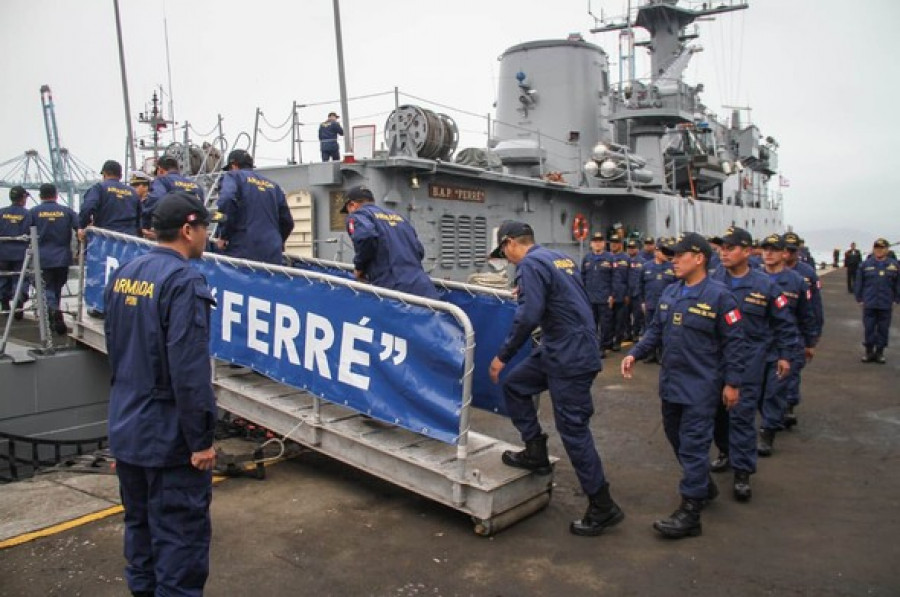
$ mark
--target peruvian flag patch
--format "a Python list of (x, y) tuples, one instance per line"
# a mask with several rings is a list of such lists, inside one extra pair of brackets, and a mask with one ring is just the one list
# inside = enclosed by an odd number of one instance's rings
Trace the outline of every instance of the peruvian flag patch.
[(785, 307), (788, 303), (788, 301), (786, 297), (782, 294), (775, 300), (775, 303), (776, 307), (780, 309)]
[(728, 325), (733, 325), (742, 319), (739, 309), (735, 309), (729, 312), (724, 315), (725, 320)]
[(817, 280), (816, 283), (817, 290), (822, 288), (821, 280)]
[(811, 296), (812, 296), (811, 290), (807, 289), (806, 294), (806, 298), (809, 302), (811, 300)]
[(347, 226), (348, 232), (351, 236), (354, 232), (354, 222), (352, 218), (351, 217), (348, 221)]

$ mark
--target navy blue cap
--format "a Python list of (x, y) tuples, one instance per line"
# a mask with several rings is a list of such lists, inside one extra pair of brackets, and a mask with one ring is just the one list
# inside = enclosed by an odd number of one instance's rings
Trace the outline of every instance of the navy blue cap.
[(529, 224), (522, 222), (508, 220), (501, 223), (497, 233), (497, 246), (490, 254), (490, 258), (506, 258), (502, 248), (509, 239), (524, 236), (534, 236), (534, 232), (532, 228)]
[(10, 189), (9, 196), (11, 202), (17, 202), (25, 198), (30, 196), (26, 189), (22, 186), (15, 186)]
[(747, 230), (736, 227), (731, 227), (720, 237), (723, 245), (746, 247), (750, 247), (753, 243), (752, 235)]
[(664, 251), (673, 254), (677, 254), (687, 252), (700, 253), (704, 255), (707, 261), (711, 258), (712, 249), (708, 241), (701, 235), (690, 231), (680, 238), (677, 242), (670, 246), (664, 247)]
[(374, 195), (368, 187), (360, 185), (353, 187), (347, 191), (346, 198), (342, 207), (339, 213), (348, 213), (347, 205), (352, 201), (374, 201)]
[(185, 224), (197, 224), (208, 225), (210, 221), (210, 214), (203, 204), (195, 195), (182, 191), (173, 191), (162, 197), (153, 210), (152, 215), (153, 228), (157, 230), (169, 230), (179, 228)]
[(785, 247), (783, 237), (777, 234), (770, 234), (763, 239), (759, 244), (761, 248), (772, 248), (778, 250), (783, 250)]

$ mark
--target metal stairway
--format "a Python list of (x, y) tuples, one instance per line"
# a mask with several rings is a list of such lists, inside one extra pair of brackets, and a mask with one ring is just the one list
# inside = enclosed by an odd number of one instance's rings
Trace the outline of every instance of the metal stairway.
[[(245, 369), (236, 369), (216, 360), (213, 382), (220, 408), (267, 428), (293, 441), (469, 515), (473, 519), (475, 533), (486, 537), (544, 508), (550, 501), (553, 475), (540, 476), (501, 464), (501, 452), (521, 447), (469, 430), (467, 448), (441, 442), (379, 421)], [(79, 342), (105, 353), (106, 347), (102, 321), (81, 313), (74, 327), (73, 335)]]

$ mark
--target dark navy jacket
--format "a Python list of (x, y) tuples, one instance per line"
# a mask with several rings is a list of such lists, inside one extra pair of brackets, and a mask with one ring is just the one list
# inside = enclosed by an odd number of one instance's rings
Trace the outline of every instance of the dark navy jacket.
[(646, 251), (648, 250), (641, 250), (637, 255), (646, 263), (654, 261), (655, 257), (655, 250)]
[(41, 268), (49, 268), (68, 267), (72, 262), (72, 252), (71, 245), (73, 231), (78, 229), (78, 217), (72, 209), (55, 201), (44, 201), (39, 205), (31, 209), (31, 213), (39, 234), (39, 245)]
[(642, 291), (641, 282), (643, 270), (645, 264), (642, 258), (638, 254), (630, 258), (628, 281), (628, 293), (633, 301), (642, 301)]
[(796, 323), (790, 313), (788, 299), (782, 293), (781, 288), (764, 273), (751, 268), (742, 278), (734, 278), (723, 266), (710, 276), (730, 289), (741, 310), (744, 331), (750, 351), (750, 363), (780, 359), (790, 360), (798, 348), (798, 337)]
[(355, 252), (354, 267), (364, 273), (368, 281), (375, 285), (438, 300), (439, 294), (421, 264), (425, 251), (412, 226), (400, 215), (371, 203), (366, 203), (347, 217), (347, 231), (352, 240)]
[(211, 383), (209, 313), (213, 300), (204, 278), (188, 261), (171, 249), (156, 246), (150, 252), (123, 265), (114, 273), (105, 290), (105, 330), (112, 375), (109, 409), (109, 437), (111, 450), (116, 459), (142, 467), (164, 467), (189, 464), (191, 454), (212, 447), (217, 411)]
[(816, 336), (821, 336), (824, 326), (824, 310), (821, 289), (821, 283), (814, 267), (802, 261), (798, 261), (793, 269), (802, 276), (809, 289), (810, 305), (815, 318), (818, 331)]
[(610, 261), (612, 265), (611, 282), (611, 293), (616, 303), (624, 302), (625, 298), (630, 296), (629, 288), (630, 268), (631, 262), (630, 257), (624, 252), (610, 254)]
[(541, 343), (532, 352), (549, 376), (565, 378), (599, 371), (602, 367), (596, 330), (591, 308), (575, 262), (566, 255), (534, 244), (516, 268), (517, 308), (511, 329), (497, 355), (504, 363), (508, 362), (529, 338), (536, 327), (541, 325), (542, 333)]
[(594, 304), (606, 304), (611, 294), (612, 268), (611, 253), (604, 251), (599, 254), (589, 253), (583, 259), (581, 271), (582, 280), (590, 302)]
[(641, 294), (647, 310), (655, 310), (662, 294), (665, 288), (676, 281), (676, 279), (671, 262), (658, 263), (654, 260), (645, 263), (641, 271)]
[(152, 229), (152, 212), (155, 205), (161, 198), (170, 192), (177, 190), (187, 192), (196, 195), (201, 204), (204, 199), (204, 194), (202, 188), (195, 182), (175, 172), (169, 172), (168, 174), (155, 178), (151, 184), (148, 194), (142, 207), (141, 227), (145, 229)]
[(92, 223), (98, 227), (130, 235), (139, 235), (140, 211), (140, 200), (135, 190), (126, 184), (114, 179), (106, 179), (91, 187), (84, 195), (79, 215), (79, 228), (85, 228)]
[(663, 351), (659, 383), (660, 398), (673, 403), (696, 405), (708, 405), (721, 399), (723, 384), (740, 387), (748, 354), (740, 312), (733, 296), (724, 285), (707, 277), (694, 286), (686, 286), (682, 280), (670, 285), (663, 292), (658, 306), (645, 334), (629, 354), (637, 359), (642, 359), (661, 344)]
[(782, 294), (788, 299), (788, 309), (795, 321), (799, 337), (803, 347), (815, 347), (819, 337), (819, 330), (811, 304), (811, 293), (806, 282), (801, 275), (794, 270), (786, 267), (780, 272), (773, 274), (760, 270), (780, 287)]
[(854, 289), (856, 300), (863, 303), (865, 309), (892, 309), (892, 303), (900, 303), (900, 274), (898, 261), (889, 257), (879, 260), (870, 255), (857, 270)]
[[(7, 237), (28, 235), (33, 222), (30, 211), (23, 206), (12, 204), (0, 210), (0, 237)], [(23, 261), (29, 241), (0, 241), (0, 261)]]
[(713, 252), (711, 253), (707, 269), (709, 273), (716, 271), (721, 265), (721, 259), (719, 253), (713, 249)]
[(229, 242), (225, 250), (225, 255), (281, 265), (284, 244), (294, 227), (294, 222), (281, 187), (249, 169), (227, 171), (222, 177), (218, 208), (226, 218), (224, 224), (219, 227), (219, 236)]
[(321, 123), (318, 133), (318, 137), (322, 148), (327, 149), (332, 149), (338, 147), (337, 137), (344, 134), (343, 129), (337, 121), (325, 121)]

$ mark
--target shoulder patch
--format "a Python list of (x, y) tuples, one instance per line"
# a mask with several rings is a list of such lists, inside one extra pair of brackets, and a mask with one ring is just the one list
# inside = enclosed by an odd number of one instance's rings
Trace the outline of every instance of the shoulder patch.
[(741, 314), (738, 309), (734, 309), (724, 315), (724, 319), (728, 325), (733, 325), (737, 323), (737, 322), (741, 320)]

